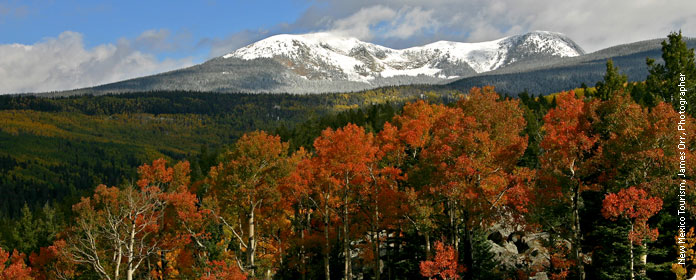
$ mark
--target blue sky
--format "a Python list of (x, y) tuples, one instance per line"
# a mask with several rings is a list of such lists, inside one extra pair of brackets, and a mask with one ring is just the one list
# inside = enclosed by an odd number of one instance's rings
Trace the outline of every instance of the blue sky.
[(394, 48), (402, 48), (443, 40), (478, 42), (538, 30), (544, 30), (564, 33), (589, 52), (619, 44), (664, 37), (671, 31), (682, 29), (686, 36), (696, 36), (696, 0), (620, 0), (608, 1), (576, 0), (572, 1), (538, 0), (297, 0), (280, 1), (264, 0), (230, 1), (203, 0), (199, 1), (26, 1), (0, 0), (0, 93), (35, 92), (87, 87), (186, 67), (229, 52), (269, 36), (282, 33), (334, 32)]
[(30, 45), (49, 37), (55, 37), (65, 31), (73, 31), (83, 34), (85, 47), (90, 48), (103, 44), (113, 43), (122, 38), (129, 39), (136, 38), (148, 30), (166, 30), (172, 38), (171, 43), (175, 45), (162, 49), (156, 49), (156, 55), (161, 59), (168, 57), (178, 58), (194, 55), (206, 58), (209, 46), (201, 44), (204, 40), (214, 38), (223, 38), (233, 32), (247, 29), (258, 30), (269, 29), (282, 23), (295, 21), (309, 6), (309, 2), (301, 1), (279, 1), (265, 0), (243, 1), (224, 1), (205, 0), (193, 5), (193, 1), (95, 1), (16, 1), (0, 2), (0, 16), (0, 44), (18, 43)]

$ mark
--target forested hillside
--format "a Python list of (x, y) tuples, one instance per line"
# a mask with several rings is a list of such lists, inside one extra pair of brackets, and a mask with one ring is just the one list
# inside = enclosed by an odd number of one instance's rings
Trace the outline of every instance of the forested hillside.
[[(0, 245), (0, 279), (562, 279), (683, 279), (696, 273), (696, 208), (688, 202), (696, 201), (694, 187), (695, 143), (694, 95), (683, 95), (689, 106), (680, 112), (679, 81), (690, 91), (696, 90), (696, 67), (693, 49), (688, 49), (680, 34), (672, 33), (663, 44), (662, 63), (648, 60), (646, 81), (632, 82), (609, 59), (602, 78), (592, 87), (578, 85), (578, 90), (544, 96), (524, 91), (514, 98), (497, 93), (493, 87), (473, 88), (464, 93), (429, 87), (396, 87), (348, 94), (316, 95), (222, 95), (187, 92), (162, 92), (49, 99), (26, 96), (0, 97), (0, 159), (3, 224)], [(675, 127), (682, 119), (685, 135)], [(680, 73), (693, 79), (680, 81)]]
[(74, 202), (81, 196), (90, 193), (95, 184), (119, 185), (135, 175), (135, 167), (160, 157), (179, 160), (188, 159), (193, 163), (194, 179), (205, 173), (212, 162), (199, 167), (193, 157), (210, 153), (232, 143), (245, 132), (260, 129), (293, 128), (295, 124), (318, 119), (324, 115), (376, 104), (402, 104), (407, 101), (421, 98), (452, 99), (456, 92), (430, 92), (425, 88), (404, 87), (383, 89), (356, 93), (315, 96), (238, 94), (234, 95), (192, 92), (155, 92), (132, 94), (69, 97), (52, 99), (29, 96), (0, 96), (0, 142), (3, 148), (0, 152), (0, 180), (2, 184), (0, 200), (0, 216), (16, 217), (24, 204), (35, 210), (47, 203), (69, 199)]

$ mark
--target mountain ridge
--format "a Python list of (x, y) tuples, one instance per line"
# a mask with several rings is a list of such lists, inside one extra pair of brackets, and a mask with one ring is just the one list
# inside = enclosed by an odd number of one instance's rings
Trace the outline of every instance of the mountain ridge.
[[(395, 49), (363, 41), (350, 37), (343, 37), (328, 33), (314, 33), (293, 35), (289, 34), (275, 35), (259, 41), (222, 56), (225, 59), (234, 57), (246, 60), (261, 58), (270, 58), (283, 62), (301, 76), (308, 78), (343, 79), (360, 82), (369, 82), (377, 78), (424, 75), (444, 79), (458, 78), (468, 75), (471, 69), (477, 74), (494, 70), (532, 55), (571, 57), (584, 54), (583, 50), (563, 34), (545, 31), (535, 31), (520, 35), (510, 36), (490, 41), (471, 43), (448, 41), (439, 41), (420, 46), (401, 49)], [(339, 69), (337, 75), (323, 72), (328, 69)], [(462, 69), (458, 71), (442, 65), (447, 63)], [(318, 66), (310, 70), (308, 66)], [(514, 58), (515, 53), (521, 55)]]
[(568, 37), (560, 33), (544, 31), (535, 31), (520, 35), (516, 35), (485, 42), (471, 43), (440, 41), (404, 49), (393, 49), (347, 37), (327, 33), (283, 34), (269, 37), (224, 55), (190, 67), (158, 74), (87, 88), (60, 92), (41, 94), (54, 96), (63, 95), (116, 93), (143, 91), (172, 90), (201, 91), (228, 93), (294, 93), (298, 94), (359, 91), (384, 86), (416, 84), (441, 84), (460, 78), (472, 76), (513, 65), (541, 62), (582, 55), (584, 51)]

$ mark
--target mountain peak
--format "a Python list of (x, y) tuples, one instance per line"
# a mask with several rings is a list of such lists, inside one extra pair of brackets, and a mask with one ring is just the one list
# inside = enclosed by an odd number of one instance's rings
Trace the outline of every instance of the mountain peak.
[(342, 36), (326, 32), (317, 32), (319, 33), (296, 34), (281, 34), (272, 36), (261, 40), (239, 49), (231, 53), (224, 55), (223, 58), (236, 57), (246, 59), (251, 59), (263, 57), (271, 57), (279, 55), (285, 55), (297, 50), (299, 46), (304, 45), (311, 46), (309, 45), (326, 47), (329, 46), (335, 50), (346, 52), (350, 51), (354, 46), (362, 44), (369, 44), (352, 37)]
[(186, 90), (228, 92), (307, 93), (348, 92), (384, 86), (415, 84), (429, 84), (444, 83), (457, 78), (468, 78), (499, 69), (526, 69), (548, 65), (566, 58), (583, 54), (582, 49), (565, 35), (559, 33), (543, 31), (534, 31), (528, 33), (506, 37), (490, 41), (471, 43), (451, 41), (439, 41), (423, 45), (400, 49), (389, 48), (350, 37), (325, 32), (302, 34), (282, 34), (269, 37), (204, 63), (175, 71), (95, 87), (90, 90), (123, 92), (136, 89), (140, 91), (155, 90)]
[(446, 41), (439, 41), (429, 44), (402, 49), (394, 49), (359, 40), (355, 38), (324, 32), (303, 34), (282, 34), (269, 37), (239, 49), (222, 57), (248, 60), (268, 58), (278, 61), (297, 74), (307, 79), (340, 80), (369, 83), (381, 78), (422, 75), (440, 79), (456, 78), (494, 70), (512, 63), (530, 59), (541, 59), (551, 57), (566, 57), (577, 56), (585, 52), (563, 34), (545, 31), (535, 31), (524, 34), (512, 36), (490, 41), (473, 43)]

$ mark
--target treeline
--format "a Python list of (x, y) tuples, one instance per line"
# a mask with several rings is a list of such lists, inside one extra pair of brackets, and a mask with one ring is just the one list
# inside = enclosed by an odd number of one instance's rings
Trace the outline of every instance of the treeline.
[(241, 111), (246, 108), (253, 107), (261, 114), (252, 116), (257, 118), (274, 110), (278, 112), (273, 118), (279, 116), (284, 119), (295, 120), (291, 117), (299, 114), (307, 118), (306, 113), (313, 111), (319, 114), (345, 108), (357, 108), (365, 105), (387, 103), (385, 102), (400, 103), (426, 96), (441, 99), (448, 102), (456, 100), (460, 92), (449, 90), (441, 90), (433, 86), (392, 86), (370, 90), (348, 93), (306, 94), (252, 94), (244, 93), (224, 94), (213, 92), (170, 91), (160, 91), (95, 95), (84, 95), (48, 98), (32, 95), (0, 95), (0, 110), (30, 110), (48, 112), (77, 112), (89, 115), (105, 115), (135, 113), (158, 114), (188, 114), (219, 115), (235, 113), (254, 113)]
[(192, 176), (197, 179), (207, 172), (207, 166), (199, 167), (194, 159), (203, 149), (212, 152), (232, 143), (245, 132), (257, 129), (273, 130), (279, 127), (291, 129), (296, 125), (308, 121), (316, 121), (325, 116), (348, 110), (356, 111), (374, 104), (402, 104), (410, 100), (426, 98), (443, 102), (455, 99), (456, 92), (430, 92), (428, 88), (393, 87), (348, 94), (306, 95), (273, 94), (226, 94), (191, 92), (152, 92), (94, 96), (90, 95), (50, 98), (26, 95), (0, 96), (0, 171), (0, 219), (16, 219), (25, 204), (37, 211), (47, 203), (66, 210), (81, 196), (91, 193), (94, 186), (99, 184), (118, 185), (135, 175), (135, 166), (162, 157), (174, 160), (188, 159), (192, 164)]

